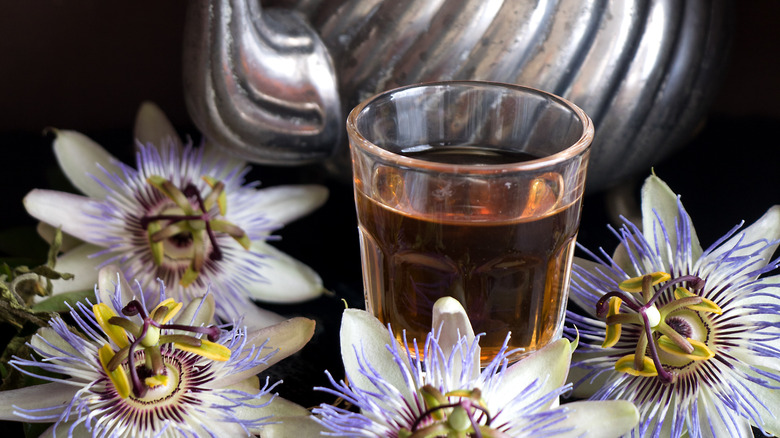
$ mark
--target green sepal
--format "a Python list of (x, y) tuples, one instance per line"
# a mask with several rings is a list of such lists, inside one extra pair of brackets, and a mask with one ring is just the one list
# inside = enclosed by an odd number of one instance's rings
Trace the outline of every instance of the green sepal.
[(35, 312), (55, 312), (59, 313), (66, 312), (70, 310), (66, 303), (74, 304), (79, 301), (89, 298), (94, 298), (95, 294), (94, 290), (85, 289), (85, 290), (72, 291), (51, 296), (35, 304), (30, 309)]
[(191, 204), (183, 192), (170, 181), (158, 175), (153, 175), (147, 178), (147, 182), (157, 189), (170, 199), (187, 214), (192, 214), (192, 208)]

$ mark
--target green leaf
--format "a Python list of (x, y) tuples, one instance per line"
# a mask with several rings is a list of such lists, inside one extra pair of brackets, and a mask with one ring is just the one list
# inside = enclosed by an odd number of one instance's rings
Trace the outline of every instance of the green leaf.
[(38, 312), (65, 312), (70, 310), (66, 304), (69, 303), (72, 305), (87, 298), (94, 298), (94, 290), (80, 290), (54, 295), (32, 306), (32, 310)]

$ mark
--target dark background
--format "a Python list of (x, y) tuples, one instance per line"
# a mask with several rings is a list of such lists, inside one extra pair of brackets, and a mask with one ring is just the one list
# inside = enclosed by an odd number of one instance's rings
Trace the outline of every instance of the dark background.
[[(4, 2), (0, 22), (0, 207), (0, 257), (45, 256), (45, 245), (35, 246), (34, 221), (25, 213), (20, 199), (32, 188), (61, 188), (67, 185), (56, 165), (44, 128), (50, 126), (84, 132), (129, 163), (133, 122), (138, 106), (144, 99), (158, 103), (182, 134), (198, 135), (185, 110), (181, 84), (181, 50), (185, 0), (143, 0), (119, 4), (97, 0), (39, 0), (27, 2)], [(736, 2), (736, 28), (733, 51), (711, 112), (691, 142), (655, 166), (655, 172), (681, 195), (705, 247), (741, 220), (751, 223), (772, 205), (780, 202), (780, 143), (778, 139), (780, 86), (780, 27), (780, 3), (776, 0), (740, 0)], [(351, 185), (332, 179), (318, 166), (283, 168), (256, 166), (249, 178), (261, 180), (264, 186), (297, 183), (320, 183), (329, 186), (332, 195), (325, 206), (313, 214), (280, 230), (279, 247), (318, 270), (331, 294), (309, 303), (295, 306), (265, 306), (283, 314), (313, 317), (318, 324), (314, 340), (300, 353), (273, 368), (273, 378), (284, 377), (285, 383), (278, 388), (282, 395), (307, 406), (331, 400), (327, 395), (309, 390), (314, 385), (327, 385), (323, 372), (325, 368), (339, 376), (338, 326), (344, 298), (350, 307), (362, 307), (359, 253)], [(602, 246), (611, 251), (616, 241), (607, 233), (609, 192), (589, 194), (585, 200), (579, 241), (592, 249)], [(634, 195), (645, 174), (625, 182), (620, 186)], [(9, 236), (30, 236), (21, 247)]]

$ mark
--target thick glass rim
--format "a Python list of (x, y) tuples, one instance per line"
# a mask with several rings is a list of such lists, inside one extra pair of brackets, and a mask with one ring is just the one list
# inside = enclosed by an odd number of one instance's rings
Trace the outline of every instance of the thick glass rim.
[[(377, 94), (365, 100), (352, 109), (347, 118), (346, 126), (350, 139), (350, 144), (355, 145), (368, 152), (385, 160), (394, 162), (399, 165), (439, 172), (483, 174), (539, 170), (571, 159), (584, 153), (591, 145), (595, 132), (593, 122), (583, 110), (571, 102), (557, 95), (531, 87), (515, 84), (487, 81), (465, 80), (456, 81), (439, 81), (418, 83), (395, 88)], [(547, 156), (532, 160), (514, 163), (486, 165), (482, 164), (460, 164), (440, 163), (401, 155), (383, 148), (366, 139), (357, 128), (357, 120), (366, 107), (377, 100), (383, 99), (392, 94), (415, 88), (431, 88), (444, 86), (477, 86), (510, 89), (518, 91), (540, 95), (553, 101), (570, 110), (580, 121), (582, 125), (582, 133), (576, 141), (561, 151)]]

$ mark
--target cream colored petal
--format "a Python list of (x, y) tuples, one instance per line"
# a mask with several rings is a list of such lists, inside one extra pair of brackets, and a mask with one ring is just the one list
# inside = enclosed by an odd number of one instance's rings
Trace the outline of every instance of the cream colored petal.
[(568, 415), (564, 420), (556, 424), (556, 429), (567, 431), (555, 437), (576, 437), (609, 438), (622, 436), (632, 430), (639, 420), (639, 415), (635, 406), (629, 401), (582, 401), (564, 404), (560, 409), (564, 409)]
[[(749, 255), (759, 249), (759, 245), (748, 246), (748, 247), (730, 252), (738, 245), (745, 245), (751, 242), (777, 242), (780, 237), (780, 205), (776, 205), (771, 208), (754, 223), (738, 233), (711, 253), (706, 256), (707, 260), (716, 260), (722, 257), (724, 253), (729, 252), (730, 257), (744, 256)], [(760, 266), (764, 266), (771, 261), (772, 256), (778, 246), (778, 242), (772, 245), (768, 245), (753, 257), (765, 260)], [(702, 260), (703, 264), (706, 260)]]
[(405, 400), (412, 400), (412, 394), (408, 387), (403, 374), (394, 360), (392, 353), (388, 350), (388, 346), (393, 344), (402, 351), (406, 348), (401, 346), (389, 333), (386, 327), (377, 319), (366, 311), (354, 309), (346, 309), (343, 314), (340, 335), (341, 354), (346, 374), (350, 385), (370, 392), (376, 390), (373, 384), (360, 372), (369, 368), (365, 361), (369, 362), (371, 368), (376, 370), (381, 377), (392, 386), (398, 389)]
[[(323, 429), (316, 422), (312, 420), (310, 412), (305, 408), (284, 398), (265, 393), (261, 398), (247, 401), (247, 405), (235, 407), (231, 413), (239, 420), (252, 420), (265, 417), (271, 417), (268, 421), (276, 423), (250, 430), (264, 438), (271, 437), (286, 437), (295, 436), (306, 437), (315, 436)], [(255, 375), (225, 389), (237, 390), (256, 395), (259, 391), (259, 380)], [(270, 401), (266, 406), (262, 405)]]
[(79, 132), (66, 130), (55, 130), (56, 138), (53, 145), (55, 155), (63, 172), (75, 187), (89, 197), (97, 199), (104, 199), (108, 191), (93, 178), (98, 178), (114, 190), (118, 189), (106, 177), (103, 169), (112, 173), (121, 173), (120, 161), (91, 139)]
[(268, 359), (266, 363), (244, 371), (230, 375), (207, 384), (206, 387), (221, 387), (235, 384), (261, 372), (301, 349), (313, 336), (315, 325), (315, 321), (302, 317), (296, 317), (266, 328), (252, 331), (247, 334), (247, 345), (253, 344), (260, 347), (267, 339), (265, 354), (278, 349), (276, 353)]
[(86, 242), (97, 244), (101, 236), (95, 232), (95, 227), (86, 225), (87, 219), (85, 212), (94, 212), (96, 208), (92, 205), (93, 201), (87, 197), (63, 192), (39, 189), (34, 189), (26, 195), (23, 201), (25, 208), (30, 215), (55, 227), (61, 227), (62, 231)]
[(45, 357), (58, 357), (63, 355), (62, 351), (66, 352), (70, 355), (79, 356), (85, 352), (79, 352), (69, 343), (64, 340), (56, 331), (49, 327), (43, 327), (36, 332), (37, 336), (33, 336), (30, 341), (31, 345), (42, 352)]
[[(662, 230), (658, 224), (658, 216), (663, 223), (672, 246), (672, 251), (676, 250), (677, 235), (676, 222), (682, 219), (677, 202), (677, 196), (666, 183), (656, 176), (652, 175), (646, 179), (641, 191), (641, 202), (643, 222), (642, 224), (644, 236), (655, 249), (656, 243), (663, 251), (666, 247), (666, 241)], [(693, 261), (697, 260), (702, 253), (702, 249), (692, 223), (688, 218), (687, 220), (691, 235), (692, 257)]]
[(120, 295), (116, 304), (121, 308), (132, 300), (137, 298), (138, 289), (133, 287), (129, 284), (120, 268), (113, 264), (101, 268), (98, 273), (98, 292), (101, 302), (111, 305), (113, 305), (117, 287), (119, 288)]
[(210, 325), (215, 323), (214, 317), (215, 313), (215, 300), (213, 294), (208, 294), (203, 297), (194, 299), (184, 304), (184, 307), (176, 317), (176, 322), (180, 324), (196, 326), (205, 325)]
[[(608, 371), (600, 374), (595, 378), (591, 378), (581, 381), (581, 379), (585, 378), (590, 371), (580, 367), (570, 367), (566, 382), (575, 383), (582, 381), (572, 389), (571, 396), (577, 399), (584, 399), (590, 397), (605, 385), (612, 372)], [(586, 355), (574, 352), (572, 360), (575, 363), (589, 357), (597, 356), (595, 354)]]
[[(39, 222), (36, 227), (37, 233), (49, 244), (53, 243), (57, 228), (50, 225), (44, 222)], [(59, 251), (66, 252), (84, 243), (83, 241), (72, 236), (66, 233), (61, 233), (62, 239)]]
[(288, 319), (276, 313), (262, 308), (247, 299), (246, 301), (239, 303), (229, 302), (231, 303), (217, 303), (217, 307), (216, 312), (219, 318), (225, 321), (237, 321), (242, 318), (242, 324), (251, 330), (256, 330), (266, 328), (282, 322)]
[(264, 188), (257, 191), (252, 205), (247, 205), (248, 213), (264, 215), (273, 223), (284, 225), (309, 214), (324, 204), (328, 197), (328, 190), (325, 186), (313, 185), (284, 185)]
[[(566, 338), (561, 338), (515, 363), (506, 371), (501, 386), (502, 390), (493, 395), (487, 403), (496, 408), (506, 405), (535, 380), (539, 379), (542, 386), (537, 394), (541, 395), (546, 394), (564, 385), (566, 380), (572, 354), (571, 343)], [(548, 407), (557, 404), (553, 401)]]
[(328, 431), (325, 428), (315, 421), (311, 415), (307, 416), (293, 416), (293, 417), (281, 415), (273, 418), (280, 423), (278, 423), (265, 426), (256, 430), (252, 430), (253, 433), (259, 433), (262, 438), (266, 438), (313, 437), (320, 436), (322, 432)]
[[(715, 401), (709, 391), (699, 391), (698, 398), (698, 421), (703, 430), (702, 436), (710, 438), (729, 437), (754, 437), (750, 423), (746, 418), (724, 418), (723, 408), (718, 409), (715, 404), (722, 405), (721, 401)], [(764, 418), (769, 421), (764, 424), (768, 431), (773, 431), (772, 435), (776, 435), (780, 430), (780, 423), (776, 418), (770, 418), (779, 412), (777, 388), (766, 391), (759, 390), (758, 395), (760, 401), (774, 407), (773, 411), (767, 412), (763, 409), (760, 409)], [(671, 421), (669, 413), (665, 421)]]
[(144, 101), (140, 106), (136, 116), (134, 128), (134, 136), (136, 141), (146, 145), (150, 143), (158, 147), (164, 144), (174, 144), (181, 148), (182, 142), (177, 132), (163, 111), (154, 103), (148, 101)]
[[(466, 312), (458, 300), (451, 297), (438, 298), (433, 307), (432, 329), (439, 333), (438, 339), (438, 343), (447, 358), (449, 357), (453, 349), (459, 342), (462, 337), (466, 337), (467, 341), (467, 349), (473, 342), (475, 337), (474, 332)], [(476, 380), (480, 373), (480, 348), (476, 348), (472, 359), (473, 368), (471, 373), (472, 379)], [(455, 360), (453, 366), (452, 375), (460, 375), (461, 371), (461, 361)]]
[(59, 294), (73, 291), (86, 290), (94, 290), (96, 283), (98, 283), (98, 267), (108, 256), (96, 257), (91, 257), (103, 248), (90, 244), (85, 243), (59, 256), (56, 261), (55, 268), (58, 272), (74, 274), (74, 278), (67, 280), (52, 280), (53, 294)]
[(324, 290), (321, 278), (313, 269), (269, 244), (262, 241), (256, 241), (252, 243), (251, 250), (258, 253), (271, 255), (263, 260), (263, 266), (261, 272), (266, 281), (253, 283), (247, 286), (250, 296), (254, 300), (273, 303), (297, 303), (313, 299), (321, 295)]
[(52, 382), (39, 385), (31, 386), (18, 389), (4, 391), (0, 391), (0, 420), (15, 421), (36, 422), (33, 420), (23, 419), (15, 415), (14, 412), (17, 408), (30, 409), (35, 409), (52, 406), (60, 406), (64, 407), (73, 397), (78, 389), (78, 386), (73, 386), (58, 382)]

